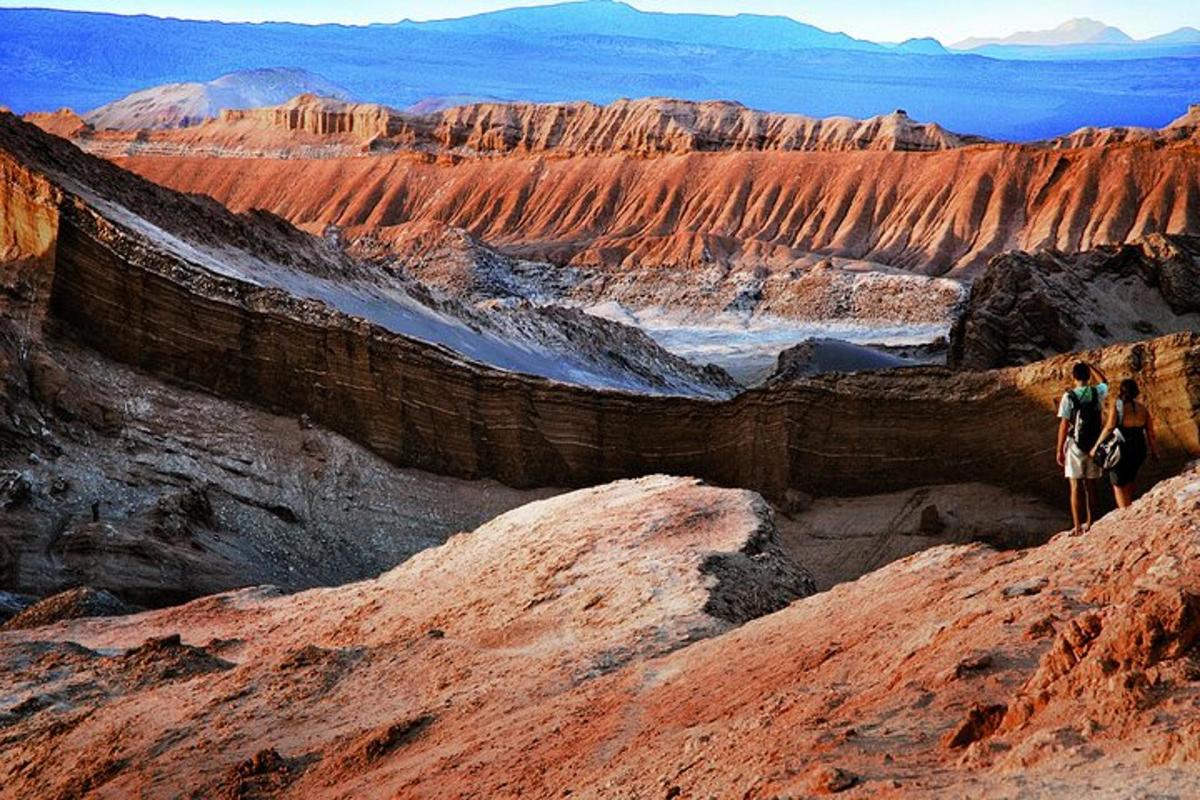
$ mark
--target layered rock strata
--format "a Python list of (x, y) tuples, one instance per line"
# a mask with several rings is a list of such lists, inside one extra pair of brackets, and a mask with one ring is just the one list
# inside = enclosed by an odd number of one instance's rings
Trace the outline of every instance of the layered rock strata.
[[(325, 111), (279, 112), (305, 130), (283, 130), (273, 123), (277, 110), (246, 112), (251, 118), (123, 139), (77, 138), (80, 143), (150, 178), (186, 192), (206, 193), (236, 210), (263, 207), (315, 232), (333, 223), (349, 238), (404, 239), (412, 225), (456, 226), (512, 255), (618, 272), (636, 267), (777, 267), (816, 254), (875, 262), (924, 273), (973, 275), (1003, 251), (1051, 248), (1066, 252), (1128, 242), (1153, 233), (1199, 233), (1196, 140), (1167, 134), (1191, 129), (1181, 123), (1154, 139), (1022, 145), (947, 140), (933, 152), (899, 152), (904, 135), (887, 133), (899, 123), (850, 125), (825, 121), (820, 131), (836, 130), (837, 153), (799, 123), (770, 122), (738, 107), (656, 101), (662, 109), (633, 113), (637, 103), (605, 107), (475, 106), (453, 109), (387, 138), (347, 145), (344, 134), (316, 135), (299, 122)], [(352, 125), (329, 121), (316, 128)]]

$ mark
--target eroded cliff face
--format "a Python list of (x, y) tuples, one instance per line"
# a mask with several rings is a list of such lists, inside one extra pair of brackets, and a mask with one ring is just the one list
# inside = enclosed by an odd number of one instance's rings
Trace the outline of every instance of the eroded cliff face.
[(367, 140), (397, 132), (400, 122), (391, 123), (395, 112), (382, 105), (363, 103), (352, 103), (329, 98), (320, 98), (311, 94), (303, 94), (282, 105), (253, 109), (226, 109), (221, 111), (218, 118), (223, 128), (251, 130), (257, 128), (285, 133), (304, 132), (320, 136)]
[[(99, 231), (87, 210), (74, 209), (61, 229), (53, 309), (85, 342), (103, 353), (175, 380), (286, 413), (303, 414), (366, 445), (395, 463), (463, 477), (494, 477), (512, 486), (583, 485), (656, 471), (698, 475), (728, 485), (752, 487), (779, 499), (790, 487), (817, 494), (861, 494), (961, 480), (965, 472), (984, 483), (1057, 494), (1062, 483), (1053, 466), (1053, 405), (1066, 380), (1072, 357), (1060, 357), (1021, 369), (971, 375), (927, 367), (894, 374), (831, 376), (754, 390), (724, 402), (600, 392), (494, 370), (278, 291), (256, 288), (173, 261), (140, 258), (120, 239)], [(1110, 373), (1138, 375), (1159, 418), (1167, 469), (1199, 450), (1196, 419), (1200, 334), (1182, 334), (1148, 343), (1109, 348), (1093, 355)]]
[(1068, 256), (1053, 252), (1005, 254), (992, 260), (984, 274), (973, 283), (965, 311), (955, 324), (951, 337), (950, 364), (972, 370), (1029, 363), (1053, 354), (1115, 342), (1132, 341), (1172, 331), (1200, 331), (1200, 239), (1195, 237), (1151, 235), (1128, 246), (1104, 248)]
[(180, 190), (208, 194), (235, 209), (266, 208), (314, 231), (335, 223), (349, 239), (369, 234), (383, 240), (402, 235), (413, 222), (457, 226), (511, 254), (607, 270), (669, 266), (700, 269), (713, 265), (776, 265), (817, 253), (876, 262), (928, 273), (970, 273), (1004, 250), (1054, 248), (1064, 252), (1129, 241), (1153, 233), (1200, 233), (1196, 148), (1135, 144), (1061, 151), (1006, 145), (971, 147), (933, 153), (846, 152), (692, 153), (633, 160), (617, 154), (554, 159), (525, 156), (427, 164), (407, 154), (348, 159), (226, 159), (192, 155), (118, 157), (117, 163)]
[(27, 329), (39, 327), (42, 315), (48, 303), (55, 260), (61, 193), (46, 176), (31, 169), (7, 153), (0, 150), (0, 273), (0, 288), (4, 292), (2, 307), (5, 315)]
[(775, 268), (818, 254), (870, 261), (927, 273), (972, 275), (1003, 251), (1053, 248), (1066, 253), (1130, 241), (1155, 233), (1200, 233), (1195, 127), (1189, 115), (1165, 130), (1134, 137), (1116, 132), (1032, 145), (977, 143), (895, 115), (866, 121), (816, 120), (755, 112), (732, 104), (649, 100), (606, 105), (474, 105), (448, 109), (435, 115), (391, 116), (380, 109), (309, 99), (283, 107), (246, 111), (190, 130), (76, 138), (80, 145), (173, 188), (211, 195), (236, 210), (264, 207), (316, 233), (336, 224), (348, 239), (406, 240), (413, 226), (456, 226), (512, 255), (619, 272), (649, 268)]
[(162, 612), (0, 633), (0, 690), (14, 701), (5, 711), (0, 768), (13, 792), (71, 794), (96, 785), (115, 795), (174, 797), (184, 788), (213, 796), (339, 797), (616, 796), (811, 796), (837, 792), (853, 797), (1192, 795), (1199, 790), (1196, 649), (1200, 628), (1200, 580), (1191, 565), (1200, 554), (1200, 472), (1165, 482), (1130, 509), (1107, 516), (1083, 537), (1060, 536), (1040, 548), (1007, 554), (981, 546), (937, 547), (812, 597), (803, 570), (783, 556), (767, 508), (755, 495), (659, 476), (594, 488), (526, 506), (422, 554), (377, 580), (280, 598), (264, 588), (223, 595)]

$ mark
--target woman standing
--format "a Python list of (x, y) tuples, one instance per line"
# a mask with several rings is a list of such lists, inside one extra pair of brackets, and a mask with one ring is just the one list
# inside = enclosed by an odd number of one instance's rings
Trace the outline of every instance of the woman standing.
[[(1148, 408), (1137, 400), (1140, 393), (1137, 383), (1132, 379), (1123, 379), (1120, 384), (1118, 398), (1109, 413), (1107, 421), (1098, 441), (1103, 443), (1114, 429), (1119, 430), (1124, 440), (1121, 449), (1121, 456), (1116, 466), (1108, 473), (1119, 509), (1132, 504), (1136, 490), (1136, 476), (1148, 453), (1157, 460), (1157, 451), (1152, 418)], [(1094, 446), (1091, 455), (1095, 456), (1096, 450)]]

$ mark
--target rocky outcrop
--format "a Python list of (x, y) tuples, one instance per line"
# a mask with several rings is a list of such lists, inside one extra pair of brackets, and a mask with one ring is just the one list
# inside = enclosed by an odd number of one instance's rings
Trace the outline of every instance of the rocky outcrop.
[(868, 347), (832, 339), (809, 339), (780, 353), (775, 371), (768, 377), (768, 382), (792, 382), (799, 379), (830, 372), (846, 373), (894, 368), (912, 363), (900, 357)]
[(73, 140), (78, 140), (87, 138), (94, 134), (94, 127), (83, 118), (70, 109), (64, 108), (54, 112), (33, 112), (25, 115), (24, 119), (33, 124), (54, 135)]
[[(129, 645), (74, 637), (78, 644), (55, 642), (58, 628), (0, 634), (3, 695), (17, 700), (2, 710), (6, 747), (0, 750), (0, 767), (10, 791), (69, 787), (89, 771), (91, 748), (66, 741), (88, 742), (108, 728), (107, 709), (151, 705), (186, 680), (178, 727), (163, 713), (119, 735), (124, 757), (105, 768), (104, 785), (113, 792), (129, 792), (158, 761), (176, 764), (171, 778), (144, 791), (172, 795), (183, 785), (212, 796), (265, 772), (291, 776), (281, 789), (308, 792), (297, 781), (324, 755), (327, 774), (357, 778), (444, 735), (448, 723), (475, 708), (522, 714), (569, 686), (582, 686), (775, 611), (813, 591), (810, 577), (779, 549), (769, 507), (751, 492), (716, 489), (689, 479), (656, 476), (590, 489), (522, 507), (416, 557), (377, 580), (281, 599), (259, 589), (205, 599), (165, 614), (126, 620), (139, 628)], [(353, 724), (326, 721), (311, 732), (323, 751), (310, 757), (297, 753), (286, 732), (255, 710), (261, 704), (297, 708), (339, 701)], [(207, 725), (182, 722), (194, 704), (208, 704), (211, 690), (240, 698), (205, 717), (222, 729), (219, 757), (184, 764), (185, 743)], [(346, 692), (370, 675), (405, 692), (384, 692), (375, 703)], [(52, 747), (59, 756), (24, 768), (17, 763), (41, 747)], [(82, 727), (53, 724), (59, 714), (71, 717), (88, 707), (93, 721), (75, 720)], [(397, 788), (378, 786), (367, 794), (395, 793)], [(176, 727), (168, 743), (158, 725)], [(535, 680), (517, 685), (512, 677), (531, 675)], [(50, 675), (41, 666), (51, 660), (58, 665)], [(240, 717), (239, 732), (225, 725)]]
[(351, 103), (305, 92), (280, 105), (258, 108), (221, 110), (219, 118), (221, 126), (235, 129), (260, 127), (270, 131), (287, 132), (305, 132), (319, 136), (356, 138), (365, 140), (392, 135), (400, 131), (401, 124), (394, 111), (382, 105), (365, 103)]
[[(978, 546), (934, 548), (813, 597), (803, 597), (803, 574), (773, 553), (774, 532), (754, 495), (659, 476), (592, 489), (524, 507), (421, 555), (378, 580), (280, 598), (252, 589), (132, 618), (85, 621), (0, 635), (0, 691), (7, 698), (0, 767), (12, 792), (75, 791), (81, 784), (155, 799), (193, 790), (208, 795), (269, 790), (274, 797), (513, 796), (784, 796), (844, 792), (848, 797), (1187, 794), (1196, 793), (1195, 646), (1200, 629), (1196, 506), (1200, 474), (1194, 470), (1162, 484), (1130, 509), (1109, 515), (1083, 537), (1060, 536), (1041, 547), (1014, 554)], [(713, 613), (723, 583), (707, 571), (715, 559), (733, 559), (745, 567), (743, 587), (764, 579), (757, 603), (734, 621)]]
[(1104, 248), (1069, 256), (1053, 252), (1030, 253), (1015, 252), (994, 258), (983, 275), (974, 282), (965, 311), (956, 322), (951, 337), (950, 364), (967, 369), (982, 369), (1028, 363), (1053, 354), (1136, 340), (1172, 331), (1200, 331), (1200, 237), (1151, 235), (1128, 246)]
[[(173, 144), (209, 149), (212, 153), (253, 155), (273, 146), (278, 152), (313, 141), (305, 133), (348, 148), (368, 144), (371, 151), (400, 150), (453, 158), (537, 152), (554, 156), (621, 153), (637, 157), (652, 157), (670, 153), (722, 151), (833, 151), (860, 150), (925, 151), (946, 149), (984, 142), (980, 137), (950, 133), (936, 124), (915, 122), (902, 110), (864, 120), (841, 117), (818, 119), (799, 115), (762, 112), (728, 101), (695, 102), (662, 98), (617, 101), (604, 107), (585, 102), (562, 104), (506, 103), (471, 103), (423, 113), (403, 112), (380, 105), (303, 93), (277, 106), (222, 109), (219, 119), (197, 131), (105, 136), (90, 145), (110, 154), (125, 146), (128, 154), (161, 151)], [(120, 125), (106, 122), (119, 109), (103, 114), (95, 111), (87, 117), (97, 128), (136, 129), (175, 127), (157, 122), (134, 127), (122, 116)], [(178, 91), (195, 84), (186, 84), (147, 92)], [(121, 103), (133, 104), (136, 95)]]

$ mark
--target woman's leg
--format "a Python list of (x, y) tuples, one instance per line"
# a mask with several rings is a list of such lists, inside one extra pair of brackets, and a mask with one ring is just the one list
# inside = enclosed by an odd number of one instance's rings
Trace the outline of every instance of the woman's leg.
[(1118, 507), (1123, 509), (1129, 506), (1132, 502), (1134, 491), (1134, 484), (1131, 482), (1122, 486), (1114, 486), (1114, 493)]

